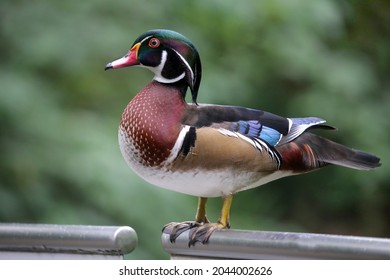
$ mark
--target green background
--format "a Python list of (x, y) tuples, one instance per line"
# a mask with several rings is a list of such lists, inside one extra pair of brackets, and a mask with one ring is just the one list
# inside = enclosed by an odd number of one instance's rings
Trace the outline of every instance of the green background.
[[(381, 157), (383, 166), (375, 171), (365, 172), (332, 166), (310, 174), (282, 179), (262, 187), (237, 194), (232, 206), (231, 221), (233, 228), (259, 230), (296, 231), (386, 237), (390, 237), (390, 173), (388, 169), (390, 134), (389, 116), (390, 100), (390, 1), (313, 1), (309, 0), (213, 1), (145, 1), (107, 0), (83, 1), (0, 1), (0, 222), (112, 225), (130, 225), (138, 232), (139, 246), (128, 258), (140, 259), (169, 258), (160, 245), (161, 227), (168, 222), (194, 219), (196, 198), (157, 188), (146, 183), (129, 170), (120, 154), (117, 142), (117, 126), (122, 111), (128, 102), (153, 76), (145, 69), (128, 68), (104, 73), (105, 64), (124, 55), (138, 35), (150, 29), (163, 28), (176, 30), (191, 39), (200, 53), (203, 65), (203, 76), (198, 102), (234, 105), (258, 108), (289, 117), (319, 116), (340, 129), (335, 132), (326, 132), (326, 136), (353, 147), (369, 151)], [(220, 199), (209, 199), (209, 217), (213, 220), (218, 219), (221, 203)]]

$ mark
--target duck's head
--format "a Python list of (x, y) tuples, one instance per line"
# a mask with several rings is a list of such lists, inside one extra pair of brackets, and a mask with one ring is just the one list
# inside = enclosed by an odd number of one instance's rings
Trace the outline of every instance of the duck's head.
[(199, 55), (193, 44), (184, 36), (174, 31), (168, 30), (150, 30), (138, 37), (135, 41), (127, 54), (123, 57), (107, 64), (105, 68), (106, 70), (138, 65), (151, 70), (155, 74), (154, 78), (157, 82), (168, 84), (175, 83), (182, 80), (187, 84), (191, 91), (193, 103), (196, 103), (197, 95), (201, 78), (201, 64)]

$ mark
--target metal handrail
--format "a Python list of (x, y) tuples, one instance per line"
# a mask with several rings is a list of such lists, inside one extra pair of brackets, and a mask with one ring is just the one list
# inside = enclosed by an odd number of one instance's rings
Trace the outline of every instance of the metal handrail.
[(183, 233), (176, 239), (175, 243), (170, 243), (169, 236), (170, 229), (168, 227), (162, 235), (162, 243), (164, 250), (170, 254), (172, 259), (216, 258), (233, 259), (345, 259), (390, 259), (390, 239), (384, 238), (349, 236), (323, 234), (280, 232), (229, 230), (223, 230), (215, 231), (207, 244), (196, 243), (195, 246), (188, 247), (188, 241), (189, 235), (188, 231)]
[(134, 250), (137, 244), (137, 234), (131, 227), (125, 226), (93, 226), (81, 225), (31, 224), (9, 223), (0, 223), (0, 256), (15, 256), (15, 252), (20, 252), (40, 254), (44, 253), (54, 255), (52, 254), (94, 255), (117, 256), (127, 254)]

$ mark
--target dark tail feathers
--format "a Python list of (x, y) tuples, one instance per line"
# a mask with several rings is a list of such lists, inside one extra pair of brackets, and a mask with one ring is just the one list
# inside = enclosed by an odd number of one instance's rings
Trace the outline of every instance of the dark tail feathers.
[(374, 155), (358, 150), (353, 149), (311, 133), (306, 132), (294, 140), (277, 148), (282, 157), (282, 164), (281, 169), (297, 171), (309, 171), (330, 164), (337, 165), (360, 170), (368, 170), (381, 166), (380, 159)]

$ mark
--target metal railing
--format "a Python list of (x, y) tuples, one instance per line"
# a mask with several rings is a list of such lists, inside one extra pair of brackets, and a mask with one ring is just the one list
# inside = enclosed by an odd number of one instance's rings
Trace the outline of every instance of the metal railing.
[(122, 259), (124, 254), (129, 253), (134, 250), (137, 245), (137, 234), (133, 229), (127, 226), (96, 226), (74, 225), (58, 225), (38, 224), (0, 223), (0, 259)]
[(162, 234), (162, 243), (165, 250), (171, 255), (171, 259), (271, 259), (381, 259), (390, 259), (390, 239), (384, 238), (378, 238), (319, 234), (301, 233), (281, 232), (251, 231), (235, 230), (215, 231), (211, 237), (208, 244), (197, 243), (189, 248), (188, 243), (189, 232), (185, 232), (176, 239), (175, 243), (171, 243), (169, 239), (169, 229)]
[[(165, 251), (171, 255), (171, 259), (323, 259), (390, 259), (390, 239), (384, 238), (379, 238), (335, 235), (303, 233), (230, 230), (215, 231), (207, 244), (196, 243), (195, 246), (188, 247), (189, 232), (185, 232), (178, 237), (175, 243), (171, 243), (169, 239), (169, 227), (162, 235), (162, 245)], [(0, 223), (0, 259), (122, 259), (124, 255), (133, 251), (137, 245), (137, 234), (133, 229), (127, 226), (104, 226), (25, 224), (10, 224)]]

